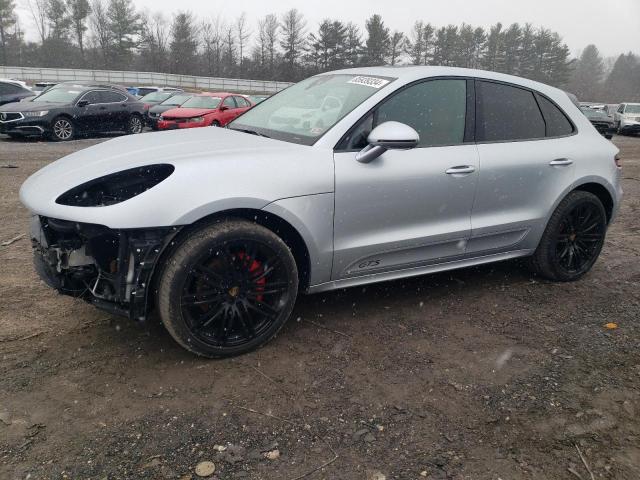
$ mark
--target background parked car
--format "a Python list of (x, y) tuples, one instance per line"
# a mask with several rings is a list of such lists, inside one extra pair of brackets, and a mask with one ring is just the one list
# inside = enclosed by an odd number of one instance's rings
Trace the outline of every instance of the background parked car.
[(170, 97), (161, 103), (151, 107), (150, 108), (147, 113), (146, 121), (148, 126), (149, 126), (154, 130), (158, 130), (158, 121), (162, 113), (175, 108), (179, 107), (195, 95), (190, 93), (180, 93), (182, 94), (177, 94)]
[[(127, 89), (131, 94), (140, 98), (155, 92), (181, 92), (182, 90), (181, 88), (167, 87), (127, 87)], [(135, 91), (137, 93), (132, 93)]]
[(140, 98), (140, 101), (144, 104), (146, 109), (148, 109), (155, 105), (159, 104), (171, 97), (175, 95), (184, 93), (182, 90), (170, 88), (171, 89), (164, 89), (148, 93)]
[(184, 128), (193, 128), (211, 126), (224, 126), (249, 109), (254, 105), (246, 96), (221, 92), (216, 93), (205, 93), (194, 96), (183, 104), (180, 108), (169, 110), (162, 114), (158, 123), (158, 128), (162, 130)]
[(615, 112), (614, 117), (614, 122), (619, 134), (637, 133), (640, 132), (640, 103), (622, 103)]
[(252, 101), (254, 105), (260, 103), (270, 97), (268, 96), (270, 95), (248, 95), (247, 97)]
[(598, 132), (608, 139), (611, 139), (616, 130), (615, 124), (612, 116), (607, 114), (605, 110), (601, 109), (596, 109), (583, 106), (580, 109), (594, 126)]
[(31, 89), (35, 94), (39, 94), (57, 85), (57, 83), (55, 82), (36, 82)]
[(0, 80), (0, 105), (2, 105), (15, 102), (19, 102), (23, 99), (32, 97), (36, 94), (27, 88), (22, 86), (18, 83), (16, 83), (9, 81)]
[(0, 133), (5, 133), (11, 137), (34, 136), (47, 136), (57, 141), (71, 140), (81, 133), (92, 133), (122, 131), (129, 133), (141, 133), (144, 123), (143, 104), (117, 86), (109, 87), (105, 86), (97, 87), (76, 85), (68, 86), (57, 85), (40, 95), (30, 102), (11, 103), (0, 107)]

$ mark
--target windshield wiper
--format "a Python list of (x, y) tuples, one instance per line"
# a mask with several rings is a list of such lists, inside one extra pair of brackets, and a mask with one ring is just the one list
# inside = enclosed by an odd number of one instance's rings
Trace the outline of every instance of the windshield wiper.
[(271, 137), (263, 133), (253, 130), (250, 129), (234, 128), (229, 127), (229, 129), (237, 131), (267, 138), (271, 138)]

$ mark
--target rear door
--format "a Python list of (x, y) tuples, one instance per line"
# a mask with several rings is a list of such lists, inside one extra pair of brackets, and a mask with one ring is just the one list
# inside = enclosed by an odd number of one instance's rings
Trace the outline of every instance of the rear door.
[(109, 120), (106, 106), (102, 104), (102, 98), (99, 90), (92, 90), (85, 93), (79, 98), (77, 103), (87, 102), (86, 106), (80, 106), (76, 108), (77, 113), (76, 122), (81, 130), (93, 132), (102, 131), (105, 127)]
[(574, 127), (565, 114), (549, 99), (530, 90), (509, 84), (483, 80), (476, 82), (476, 133), (480, 165), (478, 188), (471, 218), (472, 233), (466, 254), (473, 256), (523, 249), (534, 248), (545, 227), (550, 210), (563, 192), (572, 182), (575, 176), (573, 139)]
[(106, 107), (107, 115), (107, 121), (104, 127), (108, 126), (112, 130), (116, 130), (125, 129), (130, 115), (130, 111), (126, 96), (118, 92), (112, 91), (101, 91), (101, 98), (102, 104)]

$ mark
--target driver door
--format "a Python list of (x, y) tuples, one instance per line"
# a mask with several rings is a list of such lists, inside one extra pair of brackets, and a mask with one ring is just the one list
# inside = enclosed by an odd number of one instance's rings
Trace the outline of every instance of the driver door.
[[(471, 231), (471, 214), (478, 178), (478, 152), (473, 140), (473, 123), (466, 120), (474, 117), (473, 96), (466, 94), (471, 81), (464, 79), (433, 79), (414, 84), (394, 94), (379, 105), (358, 124), (343, 140), (335, 152), (335, 203), (333, 280), (418, 267), (463, 258)], [(420, 135), (419, 147), (409, 150), (389, 150), (368, 164), (356, 162), (356, 153), (365, 146), (368, 133), (377, 125), (392, 120), (404, 123), (414, 128)]]

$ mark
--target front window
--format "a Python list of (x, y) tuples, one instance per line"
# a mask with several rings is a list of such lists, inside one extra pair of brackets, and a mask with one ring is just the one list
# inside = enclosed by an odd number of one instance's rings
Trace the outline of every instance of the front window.
[(82, 91), (76, 89), (58, 88), (56, 89), (51, 89), (43, 93), (33, 100), (37, 102), (56, 103), (70, 103), (82, 93)]
[(312, 145), (327, 131), (358, 106), (393, 80), (392, 78), (342, 74), (331, 74), (312, 77), (292, 86), (255, 106), (229, 125), (231, 129), (251, 130), (273, 138), (299, 144)]
[(217, 97), (203, 96), (194, 96), (185, 102), (181, 107), (188, 108), (196, 108), (213, 109), (217, 108), (220, 104), (221, 98)]
[(156, 102), (158, 103), (163, 101), (171, 97), (172, 96), (172, 92), (154, 92), (146, 95), (142, 97), (140, 101), (145, 102)]

